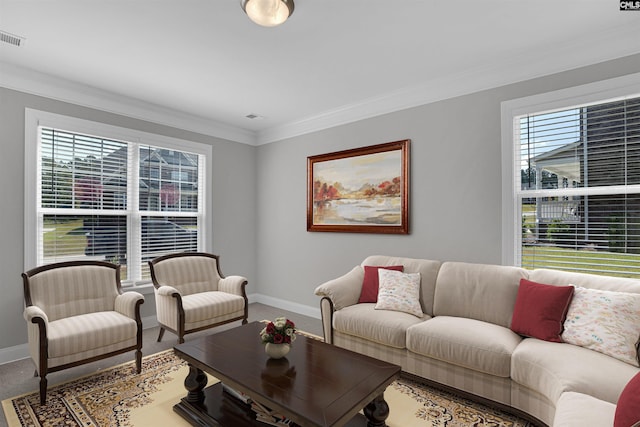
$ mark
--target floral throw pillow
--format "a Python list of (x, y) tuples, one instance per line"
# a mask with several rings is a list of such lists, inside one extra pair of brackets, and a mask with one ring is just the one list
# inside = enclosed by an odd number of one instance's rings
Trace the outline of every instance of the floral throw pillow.
[(383, 269), (379, 269), (379, 289), (377, 302), (374, 308), (378, 310), (390, 310), (408, 313), (420, 317), (424, 316), (419, 301), (420, 289), (420, 273), (405, 273), (397, 271)]
[(580, 287), (576, 287), (573, 298), (567, 313), (562, 338), (565, 342), (603, 353), (638, 367), (638, 343), (640, 339), (640, 294), (607, 291)]

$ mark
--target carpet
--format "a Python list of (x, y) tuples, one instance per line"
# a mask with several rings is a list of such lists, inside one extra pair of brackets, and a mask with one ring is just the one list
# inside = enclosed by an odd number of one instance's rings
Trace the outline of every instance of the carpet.
[[(55, 426), (76, 427), (96, 427), (119, 426), (135, 427), (168, 425), (175, 426), (188, 426), (187, 422), (172, 410), (173, 405), (187, 394), (182, 383), (188, 372), (187, 363), (175, 355), (172, 349), (143, 358), (142, 374), (136, 374), (134, 361), (106, 369), (91, 375), (48, 388), (47, 405), (40, 406), (38, 391), (5, 400), (2, 404), (9, 427), (51, 427)], [(515, 416), (442, 391), (437, 390), (410, 379), (401, 378), (386, 389), (385, 397), (391, 409), (387, 423), (389, 427), (531, 427), (530, 423)], [(218, 381), (209, 376), (209, 385)]]

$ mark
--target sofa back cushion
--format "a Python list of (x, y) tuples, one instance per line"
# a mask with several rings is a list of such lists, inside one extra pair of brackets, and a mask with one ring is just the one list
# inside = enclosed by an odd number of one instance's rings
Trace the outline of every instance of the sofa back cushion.
[(443, 316), (464, 317), (487, 322), (509, 328), (521, 278), (528, 278), (527, 270), (517, 267), (456, 262), (444, 262), (439, 270), (435, 292), (434, 311), (434, 316)]
[(431, 316), (433, 315), (434, 296), (434, 292), (439, 269), (441, 265), (441, 261), (433, 260), (419, 259), (374, 255), (366, 258), (361, 264), (363, 266), (393, 266), (402, 265), (405, 273), (420, 273), (421, 284), (420, 285), (420, 303), (422, 308), (422, 312)]
[(571, 272), (547, 269), (537, 269), (529, 272), (529, 279), (536, 282), (558, 285), (572, 285), (581, 287), (611, 291), (640, 293), (640, 282), (636, 279), (624, 278), (583, 273)]

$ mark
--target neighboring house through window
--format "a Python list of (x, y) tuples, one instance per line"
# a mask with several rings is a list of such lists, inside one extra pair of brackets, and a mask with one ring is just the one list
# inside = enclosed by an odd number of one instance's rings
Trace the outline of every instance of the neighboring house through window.
[(503, 103), (503, 168), (506, 172), (503, 190), (504, 235), (503, 244), (503, 263), (530, 268), (548, 268), (640, 278), (640, 74), (528, 98)]
[(34, 110), (26, 109), (25, 200), (25, 268), (66, 260), (89, 259), (107, 260), (122, 265), (121, 274), (123, 282), (131, 284), (149, 279), (148, 260), (170, 252), (204, 250), (211, 244), (205, 238), (210, 219), (210, 198), (206, 197), (206, 183), (210, 183), (211, 147), (205, 145)]

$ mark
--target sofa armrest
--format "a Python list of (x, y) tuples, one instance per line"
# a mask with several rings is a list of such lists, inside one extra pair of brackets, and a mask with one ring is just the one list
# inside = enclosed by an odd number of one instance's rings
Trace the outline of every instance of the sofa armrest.
[(333, 319), (334, 307), (332, 302), (330, 298), (326, 297), (322, 297), (320, 304), (321, 314), (321, 319), (324, 339), (327, 344), (333, 344)]
[(144, 302), (144, 296), (138, 292), (132, 291), (127, 291), (129, 292), (124, 292), (116, 297), (115, 302), (115, 311), (134, 320), (139, 320), (140, 315), (138, 306)]
[(218, 284), (218, 290), (224, 292), (240, 296), (245, 296), (245, 287), (248, 282), (245, 277), (234, 275), (236, 276), (229, 276), (221, 279)]
[(364, 270), (362, 266), (356, 266), (348, 273), (338, 278), (326, 282), (315, 289), (315, 295), (328, 298), (332, 301), (334, 310), (338, 310), (351, 305), (357, 304), (361, 291), (364, 275)]

